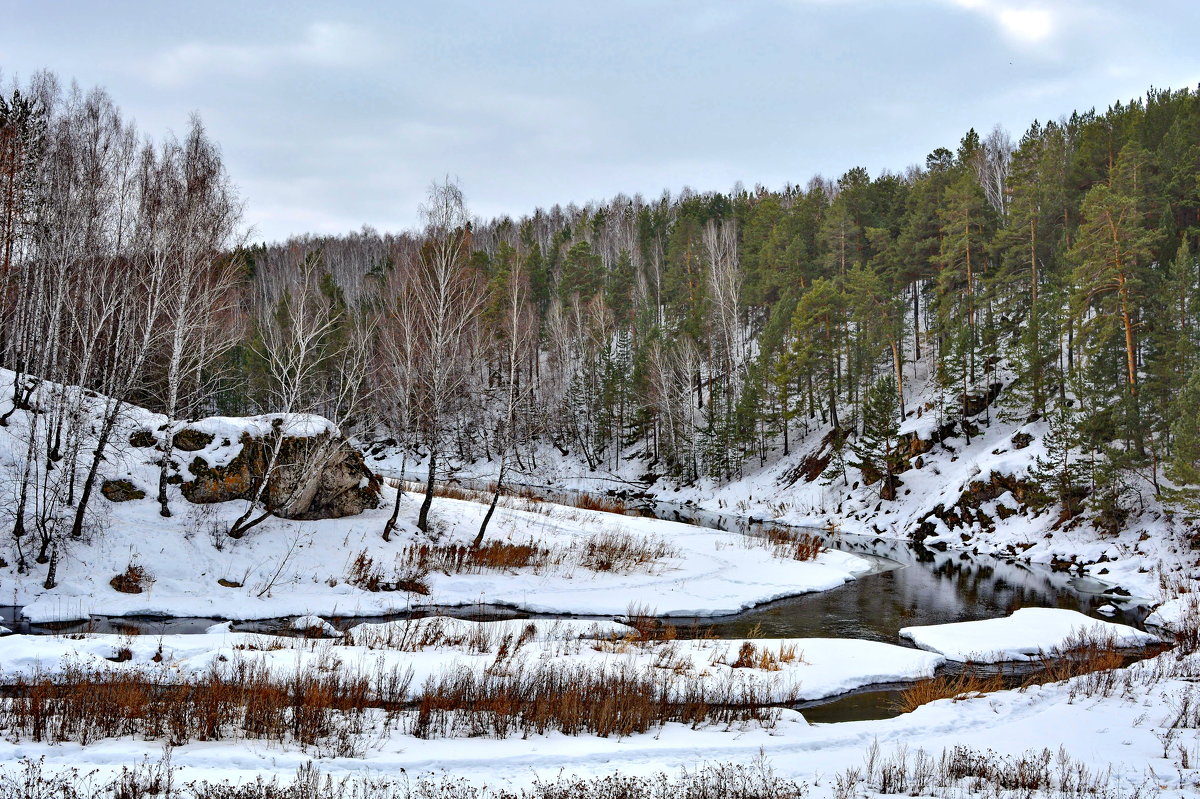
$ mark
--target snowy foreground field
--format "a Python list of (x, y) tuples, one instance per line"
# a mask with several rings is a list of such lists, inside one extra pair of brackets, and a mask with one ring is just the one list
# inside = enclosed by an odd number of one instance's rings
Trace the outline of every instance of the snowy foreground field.
[[(955, 796), (1006, 789), (1015, 795), (1123, 796), (1197, 791), (1200, 717), (1193, 694), (1200, 658), (1183, 648), (1137, 664), (1019, 690), (962, 693), (890, 719), (812, 725), (789, 706), (879, 684), (936, 684), (935, 672), (949, 662), (1018, 662), (1090, 641), (1119, 646), (1145, 646), (1156, 637), (1066, 610), (1024, 608), (1003, 619), (907, 628), (901, 634), (920, 648), (854, 639), (690, 639), (632, 611), (712, 616), (799, 592), (833, 588), (871, 571), (870, 561), (837, 551), (799, 562), (769, 542), (697, 527), (513, 499), (494, 519), (491, 541), (541, 541), (557, 554), (532, 567), (423, 574), (429, 594), (366, 590), (347, 581), (354, 560), (395, 558), (420, 539), (407, 524), (389, 543), (379, 537), (386, 509), (317, 524), (272, 520), (246, 539), (217, 546), (207, 537), (163, 534), (164, 521), (128, 503), (93, 562), (66, 565), (59, 589), (47, 594), (26, 583), (26, 614), (37, 620), (77, 618), (79, 614), (149, 612), (248, 619), (294, 615), (299, 638), (232, 632), (227, 622), (198, 635), (12, 635), (0, 638), (0, 684), (13, 687), (0, 716), (0, 796), (32, 796), (58, 781), (98, 796), (113, 781), (171, 779), (180, 796), (466, 796), (471, 789), (555, 795), (549, 786), (574, 782), (574, 796), (849, 796), (898, 793)], [(468, 604), (482, 600), (619, 619), (470, 622), (439, 617), (337, 629), (326, 619), (385, 612), (420, 603)], [(442, 543), (469, 541), (484, 509), (476, 503), (438, 498), (434, 514)], [(583, 555), (599, 539), (624, 542), (652, 559), (633, 558), (602, 571)], [(154, 577), (141, 595), (114, 592), (106, 580), (132, 557)], [(1184, 598), (1164, 605), (1159, 621), (1184, 629), (1196, 608)], [(271, 793), (270, 785), (313, 785), (315, 770), (335, 785), (306, 793)], [(226, 784), (258, 785), (247, 793), (219, 793)], [(614, 794), (612, 780), (633, 780)]]
[[(209, 740), (178, 741), (168, 750), (175, 783), (288, 780), (309, 762), (331, 777), (396, 781), (402, 786), (455, 778), (492, 789), (525, 789), (566, 777), (677, 775), (729, 763), (771, 769), (776, 778), (801, 782), (813, 797), (887, 793), (959, 795), (970, 788), (970, 774), (998, 779), (1008, 770), (1043, 773), (1047, 795), (1128, 795), (1195, 790), (1200, 717), (1193, 681), (1200, 676), (1200, 655), (1169, 652), (1125, 669), (1098, 672), (1051, 684), (932, 702), (894, 719), (811, 726), (799, 712), (779, 708), (755, 718), (663, 723), (629, 734), (564, 733), (553, 724), (543, 732), (489, 733), (488, 716), (499, 711), (476, 698), (477, 710), (448, 712), (457, 720), (421, 727), (433, 684), (473, 676), (477, 688), (530, 680), (548, 669), (569, 674), (640, 676), (658, 686), (661, 697), (727, 703), (751, 697), (761, 701), (792, 701), (828, 696), (871, 683), (910, 681), (931, 676), (944, 655), (874, 642), (829, 639), (753, 640), (672, 640), (669, 635), (648, 636), (618, 622), (551, 621), (474, 622), (432, 617), (418, 621), (362, 625), (330, 638), (304, 639), (230, 633), (224, 624), (201, 636), (8, 636), (1, 643), (4, 684), (25, 684), (25, 691), (83, 676), (92, 687), (81, 703), (104, 707), (122, 674), (159, 686), (217, 680), (216, 675), (252, 674), (294, 686), (335, 675), (344, 682), (363, 675), (375, 688), (390, 683), (397, 709), (370, 708), (354, 716), (351, 740), (336, 725), (306, 744), (294, 730), (257, 739), (227, 725)], [(0, 759), (10, 784), (29, 777), (28, 765), (41, 759), (42, 779), (77, 768), (99, 786), (139, 762), (158, 762), (164, 755), (164, 738), (143, 734), (130, 713), (131, 734), (80, 736), (79, 727), (46, 711), (33, 723), (9, 703)], [(1005, 619), (909, 630), (906, 634), (931, 650), (946, 645), (951, 658), (966, 644), (997, 641), (1005, 653), (1050, 651), (1080, 636), (1114, 636), (1123, 644), (1144, 644), (1153, 637), (1066, 610), (1024, 611)], [(316, 633), (331, 631), (314, 618), (302, 621)]]

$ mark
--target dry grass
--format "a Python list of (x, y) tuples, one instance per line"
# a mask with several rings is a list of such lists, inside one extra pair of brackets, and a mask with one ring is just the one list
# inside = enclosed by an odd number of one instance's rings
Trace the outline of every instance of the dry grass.
[(620, 515), (627, 515), (628, 509), (624, 503), (614, 498), (606, 497), (585, 493), (567, 496), (565, 503), (581, 509)]
[[(460, 649), (473, 654), (484, 654), (502, 650), (513, 655), (536, 637), (537, 627), (528, 623), (517, 633), (505, 632), (500, 628), (468, 623), (462, 624), (443, 618), (409, 619), (402, 623), (363, 627), (348, 631), (341, 640), (346, 646), (359, 646), (371, 649), (387, 649), (406, 652), (416, 652), (434, 648), (449, 648)], [(564, 631), (560, 642), (566, 643), (571, 637)]]
[(1079, 634), (1069, 638), (1063, 646), (1038, 656), (1041, 668), (1028, 677), (1021, 690), (1034, 685), (1053, 683), (1066, 683), (1069, 687), (1069, 695), (1072, 702), (1077, 696), (1096, 697), (1107, 697), (1121, 690), (1129, 694), (1136, 680), (1156, 681), (1161, 678), (1162, 663), (1150, 669), (1139, 669), (1136, 679), (1132, 669), (1124, 668), (1135, 657), (1150, 658), (1170, 648), (1166, 643), (1154, 645), (1135, 651), (1117, 648), (1114, 637), (1108, 636), (1098, 638), (1085, 634)]
[(728, 663), (723, 655), (714, 660), (714, 664), (727, 664), (733, 669), (748, 668), (766, 671), (780, 671), (785, 664), (796, 663), (808, 663), (804, 660), (803, 652), (798, 650), (796, 645), (781, 642), (778, 651), (773, 651), (766, 646), (759, 647), (751, 641), (743, 641), (739, 648), (738, 656), (732, 663)]
[(988, 693), (1001, 690), (1005, 687), (1002, 675), (998, 673), (982, 675), (971, 664), (967, 664), (963, 671), (956, 675), (944, 675), (919, 681), (901, 691), (896, 707), (901, 713), (908, 713), (927, 703), (943, 699), (952, 699), (959, 701), (976, 698)]
[(826, 549), (822, 540), (819, 536), (782, 527), (767, 527), (757, 534), (748, 536), (750, 542), (771, 550), (777, 558), (809, 561), (815, 559)]
[(412, 568), (422, 573), (437, 571), (448, 574), (479, 573), (489, 570), (513, 570), (547, 562), (550, 551), (531, 542), (517, 543), (498, 541), (490, 541), (475, 549), (463, 544), (438, 544), (426, 543), (409, 545), (398, 556)]
[(603, 572), (628, 573), (647, 568), (661, 559), (678, 556), (679, 552), (664, 540), (654, 536), (637, 536), (614, 530), (592, 534), (579, 545), (579, 564), (592, 571)]
[(422, 595), (429, 595), (430, 589), (424, 579), (425, 573), (397, 565), (389, 574), (368, 555), (365, 549), (359, 552), (348, 568), (346, 578), (348, 583), (368, 592), (383, 592), (406, 591)]
[(0, 727), (10, 739), (53, 743), (74, 742), (84, 745), (103, 738), (135, 736), (166, 741), (172, 745), (241, 737), (318, 746), (327, 751), (354, 757), (364, 744), (365, 711), (370, 707), (399, 711), (412, 676), (394, 672), (368, 677), (315, 666), (277, 679), (260, 662), (237, 660), (214, 667), (202, 676), (181, 680), (175, 674), (154, 669), (98, 670), (66, 662), (58, 673), (19, 680), (11, 689), (12, 697), (0, 705)]
[(507, 671), (474, 672), (465, 668), (430, 679), (420, 690), (417, 717), (410, 731), (419, 737), (540, 735), (555, 731), (570, 735), (589, 733), (603, 737), (632, 735), (675, 722), (692, 725), (755, 723), (771, 729), (780, 717), (779, 705), (794, 704), (796, 697), (784, 697), (777, 703), (759, 687), (731, 679), (720, 685), (694, 678), (680, 678), (672, 673), (628, 667), (606, 669), (549, 663), (529, 668), (519, 665)]
[(1200, 651), (1200, 594), (1193, 591), (1195, 583), (1177, 576), (1160, 574), (1160, 584), (1164, 600), (1173, 599), (1182, 599), (1183, 607), (1178, 619), (1172, 623), (1170, 632), (1175, 640), (1180, 657)]
[[(1132, 656), (1131, 651), (1118, 648), (1112, 635), (1097, 637), (1081, 631), (1067, 638), (1062, 646), (1039, 654), (1033, 661), (1035, 669), (1026, 675), (1019, 685), (1022, 691), (1034, 686), (1055, 683), (1069, 683), (1071, 700), (1078, 696), (1103, 697), (1111, 695), (1123, 686), (1128, 690), (1132, 684), (1132, 675), (1124, 668)], [(903, 691), (897, 706), (901, 712), (909, 712), (923, 704), (945, 698), (966, 699), (1016, 686), (1016, 679), (1007, 679), (1002, 671), (996, 670), (984, 675), (969, 662), (960, 675), (945, 675), (918, 682)], [(1166, 646), (1143, 649), (1145, 655), (1159, 654)]]
[(524, 633), (500, 641), (494, 664), (482, 673), (463, 667), (429, 678), (415, 693), (410, 693), (411, 672), (395, 671), (368, 676), (334, 668), (334, 661), (320, 662), (285, 676), (273, 676), (262, 662), (240, 659), (216, 666), (204, 675), (186, 677), (161, 669), (93, 669), (65, 662), (60, 672), (17, 682), (0, 708), (0, 731), (11, 741), (89, 744), (102, 739), (134, 736), (180, 746), (192, 741), (257, 739), (316, 748), (322, 754), (360, 757), (365, 743), (390, 728), (422, 738), (531, 735), (557, 731), (569, 735), (627, 736), (677, 722), (697, 727), (710, 724), (775, 726), (784, 706), (797, 702), (797, 696), (771, 696), (766, 688), (731, 677), (724, 681), (626, 664), (608, 668), (545, 661), (529, 667), (511, 656), (527, 638)]
[(1039, 653), (1037, 660), (1041, 667), (1027, 681), (1028, 685), (1062, 682), (1077, 677), (1103, 671), (1111, 671), (1125, 665), (1127, 655), (1116, 646), (1115, 636), (1097, 638), (1083, 633), (1071, 635), (1062, 647), (1056, 648), (1047, 653)]
[(555, 569), (569, 575), (574, 568), (623, 574), (652, 570), (661, 559), (678, 556), (679, 551), (657, 536), (638, 536), (618, 530), (606, 530), (553, 547), (542, 546), (531, 540), (518, 542), (495, 540), (474, 548), (462, 543), (439, 543), (427, 542), (411, 544), (396, 553), (396, 564), (389, 572), (363, 550), (351, 562), (346, 575), (347, 582), (368, 591), (407, 590), (428, 595), (427, 574), (438, 572), (448, 575), (532, 569), (536, 574)]
[(336, 777), (322, 772), (312, 761), (305, 762), (290, 779), (258, 777), (255, 781), (236, 784), (225, 781), (180, 783), (168, 754), (161, 761), (122, 767), (121, 773), (111, 780), (100, 780), (96, 773), (69, 769), (54, 771), (46, 768), (44, 761), (25, 758), (11, 764), (0, 765), (0, 799), (95, 799), (100, 796), (115, 799), (329, 799), (800, 799), (808, 794), (808, 785), (777, 777), (763, 759), (747, 765), (730, 763), (706, 764), (672, 778), (663, 773), (632, 776), (618, 774), (589, 778), (561, 776), (549, 781), (539, 780), (525, 789), (491, 788), (445, 775), (429, 775), (416, 778), (375, 774)]
[(940, 755), (902, 745), (888, 755), (882, 755), (877, 741), (866, 750), (863, 766), (849, 769), (833, 777), (833, 799), (848, 799), (875, 794), (943, 797), (949, 799), (979, 796), (991, 799), (1119, 799), (1136, 799), (1147, 786), (1125, 781), (1109, 769), (1097, 769), (1074, 759), (1061, 747), (1056, 754), (1049, 749), (1029, 750), (1017, 755), (1001, 755), (991, 750), (981, 751), (961, 745), (942, 750)]
[(635, 630), (638, 640), (642, 642), (673, 641), (677, 639), (718, 640), (719, 637), (712, 626), (702, 626), (695, 622), (682, 629), (658, 616), (653, 609), (632, 603), (621, 621)]

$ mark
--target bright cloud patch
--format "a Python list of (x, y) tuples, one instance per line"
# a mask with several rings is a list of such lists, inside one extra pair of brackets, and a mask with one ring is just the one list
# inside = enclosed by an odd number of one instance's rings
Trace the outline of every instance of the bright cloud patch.
[(1024, 44), (1035, 44), (1043, 42), (1052, 37), (1056, 29), (1055, 15), (1049, 8), (1026, 4), (1017, 5), (999, 0), (950, 0), (954, 5), (980, 14), (995, 23), (1006, 37)]

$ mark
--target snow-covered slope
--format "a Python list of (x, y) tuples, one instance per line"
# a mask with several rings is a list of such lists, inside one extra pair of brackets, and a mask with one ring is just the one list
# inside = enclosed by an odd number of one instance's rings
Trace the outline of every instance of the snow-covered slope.
[[(1087, 512), (1069, 518), (1060, 505), (1034, 496), (1043, 493), (1033, 473), (1039, 458), (1046, 458), (1047, 422), (1015, 417), (1003, 388), (969, 420), (974, 431), (969, 438), (934, 411), (937, 392), (922, 361), (906, 379), (906, 415), (899, 428), (910, 456), (893, 500), (880, 498), (880, 482), (868, 484), (859, 470), (849, 466), (844, 480), (825, 478), (830, 428), (813, 419), (807, 432), (795, 421), (789, 455), (784, 455), (779, 440), (763, 465), (747, 461), (739, 478), (726, 482), (705, 478), (691, 484), (660, 477), (649, 483), (644, 479), (654, 468), (636, 448), (592, 471), (573, 456), (543, 446), (536, 451), (537, 468), (511, 480), (540, 487), (644, 497), (752, 518), (900, 539), (922, 539), (926, 546), (996, 554), (1096, 578), (1145, 603), (1162, 601), (1164, 584), (1189, 579), (1198, 562), (1182, 532), (1173, 526), (1147, 475), (1125, 524), (1116, 534), (1097, 528)], [(372, 465), (386, 474), (398, 474), (399, 455), (382, 448), (374, 451)], [(494, 473), (494, 463), (461, 464), (461, 479), (487, 480)]]
[[(185, 500), (178, 485), (168, 487), (172, 517), (161, 517), (156, 499), (159, 449), (129, 444), (138, 433), (161, 432), (167, 419), (134, 406), (125, 408), (102, 468), (101, 480), (120, 480), (136, 498), (114, 501), (98, 493), (92, 500), (95, 518), (82, 539), (60, 535), (55, 586), (45, 588), (49, 563), (37, 563), (29, 532), (19, 541), (0, 526), (0, 594), (36, 622), (79, 619), (94, 615), (156, 615), (251, 619), (297, 615), (366, 616), (405, 611), (419, 605), (505, 604), (543, 612), (619, 615), (631, 610), (693, 616), (729, 613), (780, 597), (836, 587), (871, 568), (865, 559), (830, 551), (808, 562), (793, 560), (744, 536), (675, 523), (542, 503), (516, 501), (500, 506), (489, 528), (488, 541), (535, 545), (542, 551), (527, 567), (469, 569), (452, 573), (416, 566), (414, 548), (465, 544), (473, 538), (487, 507), (478, 502), (438, 498), (433, 505), (433, 535), (422, 534), (414, 525), (420, 496), (401, 496), (399, 527), (388, 542), (381, 537), (398, 490), (384, 486), (381, 507), (341, 518), (306, 521), (271, 518), (236, 540), (225, 533), (247, 506), (245, 499), (197, 505)], [(213, 437), (199, 448), (180, 453), (181, 473), (199, 455), (215, 468), (234, 459), (241, 434), (270, 429), (275, 416), (243, 419), (216, 418), (188, 426)], [(0, 431), (0, 488), (9, 504), (23, 461), (31, 411), (16, 411)], [(623, 547), (646, 551), (645, 562), (596, 564), (590, 552)], [(287, 419), (289, 436), (318, 435), (329, 432), (329, 423), (317, 417)], [(111, 582), (122, 573), (129, 576), (140, 592), (119, 592)], [(11, 391), (12, 373), (0, 373), (0, 386)], [(98, 415), (101, 398), (91, 398), (86, 411)], [(375, 575), (377, 584), (368, 586), (364, 573)]]

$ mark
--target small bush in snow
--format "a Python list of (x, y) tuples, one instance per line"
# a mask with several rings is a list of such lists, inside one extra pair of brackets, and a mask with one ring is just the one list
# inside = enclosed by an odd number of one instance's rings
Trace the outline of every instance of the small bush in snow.
[(132, 594), (140, 594), (154, 582), (154, 578), (138, 563), (131, 561), (125, 571), (113, 577), (110, 581), (110, 585), (118, 592)]

